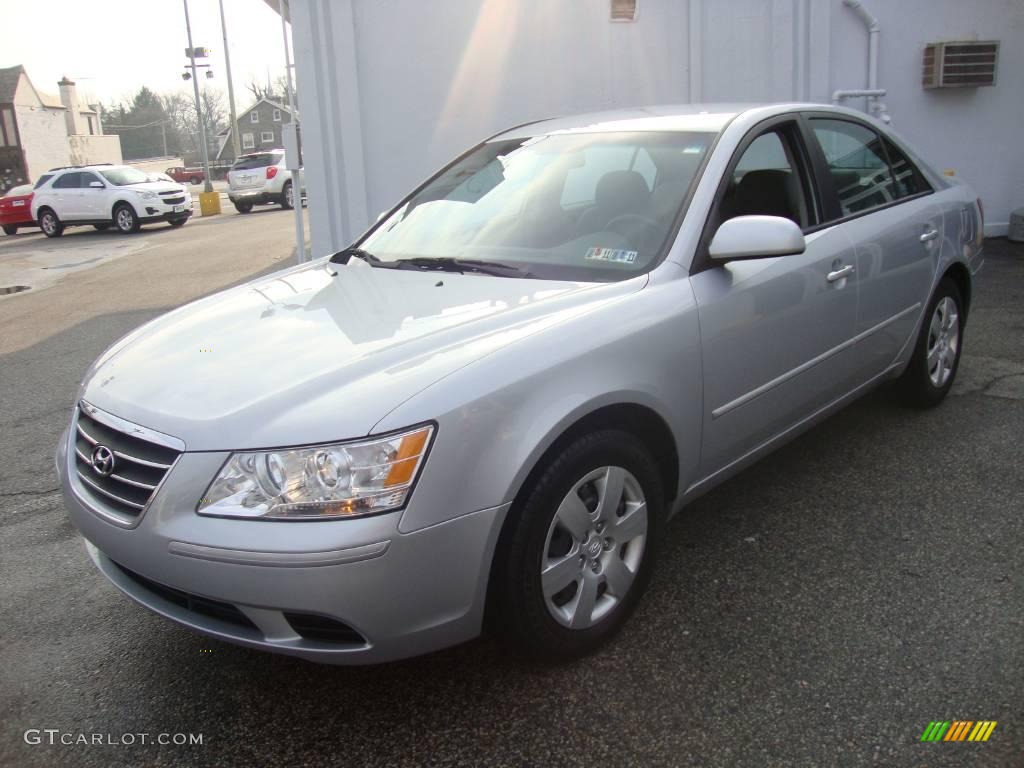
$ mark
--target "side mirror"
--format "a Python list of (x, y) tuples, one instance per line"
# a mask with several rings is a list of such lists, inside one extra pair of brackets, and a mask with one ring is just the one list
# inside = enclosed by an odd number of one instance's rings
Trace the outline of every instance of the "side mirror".
[(100, 189), (104, 189), (104, 184), (99, 181), (93, 181), (88, 184), (90, 188)]
[(753, 259), (799, 254), (804, 252), (806, 246), (803, 234), (799, 226), (792, 221), (783, 217), (756, 215), (734, 217), (722, 223), (716, 232), (709, 247), (709, 257), (715, 261), (724, 262), (732, 260)]

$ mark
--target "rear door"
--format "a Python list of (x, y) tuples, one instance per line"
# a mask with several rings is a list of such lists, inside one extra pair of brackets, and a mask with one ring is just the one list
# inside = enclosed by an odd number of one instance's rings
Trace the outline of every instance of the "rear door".
[(82, 176), (80, 172), (71, 171), (63, 174), (52, 183), (52, 206), (61, 220), (72, 221), (87, 218), (84, 212), (80, 185)]
[[(698, 302), (704, 379), (704, 423), (702, 443), (702, 474), (707, 478), (848, 392), (858, 376), (850, 349), (856, 326), (858, 275), (850, 272), (855, 256), (848, 237), (837, 228), (821, 227), (822, 210), (800, 121), (793, 117), (756, 127), (739, 146), (726, 177), (722, 180), (690, 281)], [(805, 232), (806, 250), (802, 254), (715, 264), (703, 254), (719, 224), (730, 217), (755, 214), (781, 216), (795, 220)]]
[(811, 115), (808, 122), (815, 140), (812, 150), (821, 152), (825, 172), (821, 183), (829, 219), (849, 237), (855, 247), (857, 273), (860, 285), (856, 353), (864, 380), (877, 376), (890, 367), (906, 343), (910, 341), (927, 300), (938, 260), (943, 234), (943, 215), (925, 178), (901, 150), (872, 127), (853, 118)]

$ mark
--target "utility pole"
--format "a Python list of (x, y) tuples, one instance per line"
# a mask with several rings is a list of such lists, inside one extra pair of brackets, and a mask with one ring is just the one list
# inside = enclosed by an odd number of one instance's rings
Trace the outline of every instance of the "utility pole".
[(197, 66), (195, 62), (195, 51), (192, 38), (188, 8), (188, 0), (183, 0), (188, 43), (190, 64), (188, 65), (191, 71), (194, 90), (195, 103), (197, 114), (197, 119), (200, 131), (203, 168), (205, 177), (204, 192), (209, 193), (213, 192), (205, 125), (202, 109), (198, 80)]
[[(306, 262), (306, 255), (304, 229), (302, 213), (302, 195), (301, 172), (297, 170), (291, 170), (292, 188), (295, 217), (297, 256), (298, 263)], [(281, 19), (285, 58), (287, 99), (292, 121), (298, 131), (298, 116), (294, 101), (292, 74), (292, 67), (287, 28), (284, 11), (284, 0), (278, 0), (278, 8)]]
[(240, 139), (238, 133), (236, 110), (231, 69), (223, 0), (219, 0), (219, 5), (223, 39), (230, 114), (230, 133), (234, 157), (238, 158), (240, 154)]

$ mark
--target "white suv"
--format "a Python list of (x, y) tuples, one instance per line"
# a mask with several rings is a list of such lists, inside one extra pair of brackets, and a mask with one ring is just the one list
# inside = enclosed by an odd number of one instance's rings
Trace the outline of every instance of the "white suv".
[(91, 225), (101, 231), (113, 226), (123, 233), (137, 232), (141, 224), (164, 221), (175, 227), (182, 226), (192, 214), (193, 205), (191, 195), (183, 185), (166, 181), (152, 181), (150, 176), (133, 167), (104, 164), (54, 169), (43, 175), (37, 183), (32, 202), (32, 215), (48, 238), (60, 236), (66, 226)]
[[(266, 150), (239, 156), (226, 175), (229, 185), (228, 196), (240, 214), (250, 213), (254, 204), (279, 204), (286, 210), (294, 207), (294, 198), (291, 172), (286, 169), (284, 159), (285, 153), (283, 149)], [(303, 197), (305, 196), (304, 173), (300, 170), (300, 183)]]

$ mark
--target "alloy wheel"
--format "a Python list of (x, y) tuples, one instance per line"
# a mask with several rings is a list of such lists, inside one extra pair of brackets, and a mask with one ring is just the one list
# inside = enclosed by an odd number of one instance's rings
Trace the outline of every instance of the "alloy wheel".
[(639, 483), (633, 475), (622, 467), (606, 466), (588, 473), (575, 483), (559, 505), (546, 536), (541, 567), (542, 592), (549, 612), (560, 624), (572, 629), (586, 629), (598, 623), (620, 604), (630, 589), (642, 561), (648, 524), (646, 500)]
[(125, 232), (127, 232), (131, 230), (134, 224), (133, 215), (127, 208), (120, 208), (117, 213), (116, 222), (119, 229)]
[(56, 219), (54, 215), (50, 213), (45, 213), (41, 219), (40, 224), (45, 234), (52, 235), (56, 230)]
[(959, 343), (959, 322), (956, 304), (953, 298), (945, 295), (936, 306), (930, 324), (928, 336), (926, 357), (928, 374), (932, 384), (938, 388), (944, 386), (951, 375), (956, 362)]

